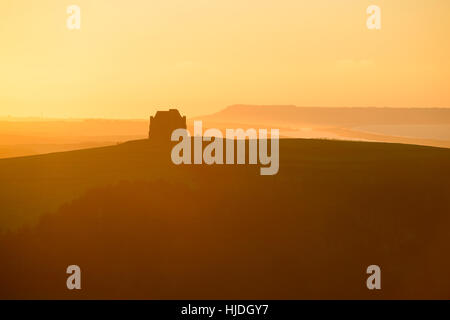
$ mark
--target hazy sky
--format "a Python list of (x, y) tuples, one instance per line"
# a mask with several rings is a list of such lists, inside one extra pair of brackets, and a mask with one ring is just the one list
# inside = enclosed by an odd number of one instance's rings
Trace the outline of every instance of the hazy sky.
[[(214, 112), (230, 104), (294, 104), (304, 106), (341, 106), (450, 107), (450, 0), (444, 0), (153, 0), (0, 0), (0, 115), (62, 117), (110, 117), (145, 118), (159, 107), (179, 107), (188, 117)], [(372, 4), (380, 5), (382, 12), (382, 30), (368, 30), (366, 26), (366, 8)], [(81, 7), (81, 31), (71, 31), (66, 28), (66, 7), (74, 3)]]

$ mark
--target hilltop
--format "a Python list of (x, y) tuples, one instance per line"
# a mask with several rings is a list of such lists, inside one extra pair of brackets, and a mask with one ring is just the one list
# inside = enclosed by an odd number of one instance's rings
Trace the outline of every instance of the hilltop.
[[(259, 176), (259, 166), (237, 165), (206, 166), (202, 165), (180, 166), (171, 165), (169, 147), (141, 140), (108, 147), (0, 160), (1, 227), (12, 231), (1, 235), (0, 242), (0, 265), (0, 297), (51, 298), (251, 298), (279, 299), (319, 298), (448, 298), (450, 283), (444, 276), (450, 266), (448, 226), (450, 222), (450, 150), (412, 145), (316, 140), (287, 139), (280, 141), (280, 170), (276, 176)], [(77, 262), (85, 271), (85, 290), (75, 296), (65, 289), (64, 266)], [(382, 266), (384, 287), (381, 293), (368, 292), (365, 287), (365, 268), (374, 262)]]
[(281, 136), (295, 138), (327, 138), (345, 140), (374, 141), (425, 145), (450, 148), (450, 108), (392, 108), (370, 107), (299, 107), (292, 105), (232, 105), (216, 113), (196, 118), (202, 120), (208, 125), (218, 127), (244, 127), (253, 126), (260, 127), (281, 128)]
[(326, 126), (344, 126), (392, 124), (412, 125), (413, 124), (450, 124), (450, 108), (397, 108), (375, 107), (300, 107), (293, 105), (244, 105), (236, 104), (228, 107), (214, 114), (202, 117), (204, 119), (213, 119), (217, 121), (230, 122), (234, 122), (237, 118), (241, 123), (252, 124), (265, 123), (270, 122), (277, 125), (312, 124)]

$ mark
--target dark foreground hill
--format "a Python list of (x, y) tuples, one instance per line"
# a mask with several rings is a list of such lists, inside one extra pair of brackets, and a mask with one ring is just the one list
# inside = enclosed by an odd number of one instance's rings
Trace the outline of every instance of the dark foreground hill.
[[(282, 140), (280, 144), (280, 170), (276, 176), (259, 176), (259, 165), (223, 166), (176, 166), (170, 163), (170, 149), (142, 140), (117, 146), (32, 157), (0, 160), (1, 227), (12, 230), (0, 235), (0, 298), (139, 298), (148, 299), (183, 298), (254, 298), (277, 299), (322, 298), (450, 298), (450, 233), (450, 150), (409, 145), (309, 140)], [(380, 265), (382, 272), (382, 290), (373, 292), (366, 289), (366, 267), (372, 264)], [(82, 270), (82, 291), (66, 290), (66, 266), (78, 264)]]

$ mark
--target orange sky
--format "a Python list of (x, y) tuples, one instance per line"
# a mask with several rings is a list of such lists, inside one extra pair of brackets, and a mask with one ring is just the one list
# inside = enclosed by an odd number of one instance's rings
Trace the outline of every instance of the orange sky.
[[(450, 107), (450, 101), (450, 18), (450, 1), (446, 0), (307, 0), (188, 0), (70, 0), (0, 0), (0, 116), (90, 117), (145, 118), (160, 106), (177, 106), (189, 116), (211, 113), (231, 104), (294, 104), (302, 106), (341, 106)], [(71, 31), (66, 28), (66, 6), (77, 3), (82, 9), (81, 31)], [(382, 8), (382, 29), (378, 31), (366, 29), (366, 8), (373, 3)]]

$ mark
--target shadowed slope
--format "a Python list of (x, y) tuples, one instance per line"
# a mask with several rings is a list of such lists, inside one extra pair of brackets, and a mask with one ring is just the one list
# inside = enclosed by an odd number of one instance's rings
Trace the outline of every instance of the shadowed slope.
[[(447, 253), (450, 249), (449, 222), (450, 151), (442, 149), (403, 145), (305, 140), (282, 140), (280, 147), (280, 170), (277, 176), (260, 176), (258, 166), (172, 166), (167, 160), (168, 151), (143, 140), (112, 147), (43, 156), (0, 161), (0, 168), (17, 189), (47, 179), (46, 185), (53, 193), (70, 185), (82, 195), (71, 201), (60, 195), (59, 201), (67, 203), (51, 214), (43, 215), (36, 227), (2, 235), (0, 241), (0, 297), (5, 298), (221, 298), (447, 298), (450, 293), (450, 280), (445, 275), (450, 266)], [(80, 293), (65, 289), (65, 267), (77, 263), (82, 269), (83, 289)], [(365, 269), (370, 263), (382, 266), (382, 292), (369, 292), (365, 286)], [(50, 195), (40, 200), (32, 202), (35, 209), (54, 200)], [(28, 172), (14, 180), (14, 175), (28, 168)], [(44, 173), (37, 170), (44, 167), (48, 168)], [(27, 193), (19, 195), (26, 201)]]

